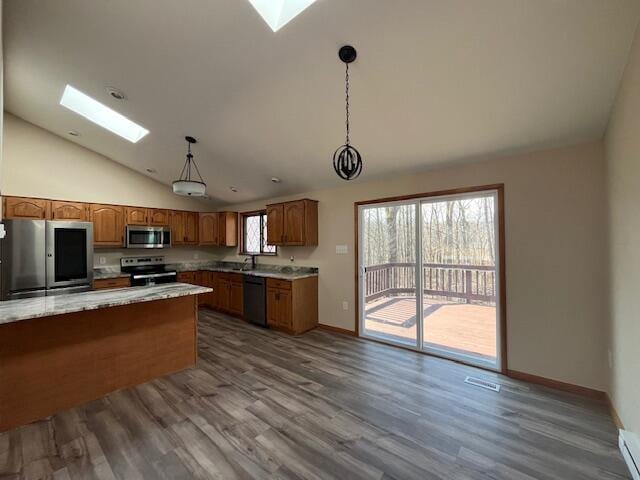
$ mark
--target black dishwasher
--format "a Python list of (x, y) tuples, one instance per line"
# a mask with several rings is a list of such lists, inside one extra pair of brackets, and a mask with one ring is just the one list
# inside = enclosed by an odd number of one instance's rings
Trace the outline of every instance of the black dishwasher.
[(266, 289), (265, 278), (248, 275), (244, 275), (244, 316), (246, 320), (256, 325), (267, 326), (266, 315)]

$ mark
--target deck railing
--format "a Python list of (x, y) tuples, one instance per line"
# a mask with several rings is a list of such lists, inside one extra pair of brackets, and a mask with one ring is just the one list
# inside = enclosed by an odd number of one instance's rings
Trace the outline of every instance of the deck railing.
[[(475, 302), (496, 302), (496, 266), (467, 265), (423, 263), (422, 276), (423, 291), (425, 295), (443, 296), (452, 299), (461, 299), (468, 303)], [(365, 267), (365, 300), (368, 302), (380, 297), (401, 294), (415, 294), (416, 286), (415, 263), (389, 263)]]

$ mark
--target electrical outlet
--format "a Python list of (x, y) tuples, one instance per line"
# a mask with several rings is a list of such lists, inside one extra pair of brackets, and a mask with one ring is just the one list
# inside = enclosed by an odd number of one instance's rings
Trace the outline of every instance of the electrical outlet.
[(102, 256), (100, 256), (99, 259), (99, 263), (100, 265), (104, 265), (108, 262), (107, 261), (106, 257)]
[(347, 302), (346, 300), (342, 302), (342, 307), (344, 311), (345, 309), (345, 311), (349, 309), (349, 307), (348, 300)]
[(338, 254), (348, 254), (348, 245), (336, 245), (335, 249), (335, 253)]

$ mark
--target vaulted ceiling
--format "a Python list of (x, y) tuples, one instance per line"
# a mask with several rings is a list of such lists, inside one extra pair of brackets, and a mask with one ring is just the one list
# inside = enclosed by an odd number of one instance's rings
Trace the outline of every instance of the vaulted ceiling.
[[(336, 56), (342, 44), (354, 44), (360, 56), (352, 68), (352, 140), (364, 156), (365, 168), (358, 181), (506, 152), (551, 147), (599, 138), (604, 132), (640, 13), (640, 1), (628, 0), (318, 0), (275, 34), (247, 0), (54, 0), (4, 0), (5, 109), (29, 121), (169, 185), (180, 172), (186, 151), (185, 134), (199, 138), (194, 153), (213, 202), (232, 203), (340, 184), (331, 166), (331, 154), (344, 141), (344, 67)], [(94, 125), (58, 105), (65, 85), (69, 83), (151, 130), (149, 135), (134, 145)], [(107, 85), (124, 90), (128, 99), (121, 103), (108, 96)], [(78, 130), (80, 137), (69, 137), (69, 130)], [(281, 177), (282, 183), (272, 184), (271, 176)]]

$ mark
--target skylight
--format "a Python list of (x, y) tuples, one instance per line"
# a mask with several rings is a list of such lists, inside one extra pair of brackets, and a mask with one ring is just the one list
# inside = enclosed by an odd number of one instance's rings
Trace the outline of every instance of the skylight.
[(317, 0), (248, 0), (260, 14), (265, 21), (271, 28), (275, 32), (288, 23)]
[(147, 129), (133, 122), (124, 116), (71, 86), (67, 85), (60, 100), (60, 104), (65, 107), (82, 116), (96, 124), (126, 139), (133, 143), (137, 142), (149, 133)]

